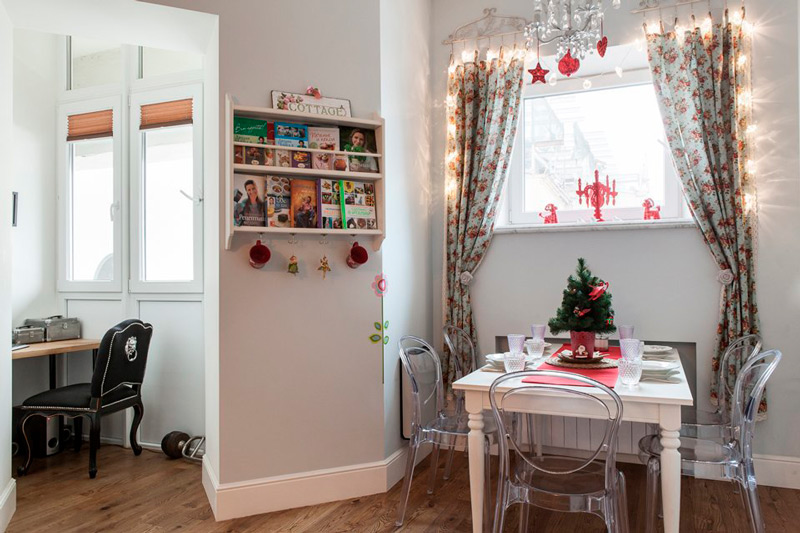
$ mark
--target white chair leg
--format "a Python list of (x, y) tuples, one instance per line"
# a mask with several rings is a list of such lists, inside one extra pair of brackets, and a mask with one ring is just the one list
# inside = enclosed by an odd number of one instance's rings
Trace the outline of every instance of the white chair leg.
[(618, 471), (618, 483), (615, 505), (615, 519), (616, 531), (619, 533), (630, 533), (627, 499), (627, 491), (624, 473)]
[(492, 511), (492, 497), (491, 474), (491, 441), (487, 438), (485, 441), (485, 464), (484, 473), (485, 477), (484, 486), (484, 511), (483, 515), (484, 519), (483, 531), (491, 531)]
[(757, 488), (757, 484), (754, 470), (751, 463), (749, 466), (745, 465), (742, 470), (744, 474), (743, 485), (744, 498), (746, 502), (746, 506), (750, 523), (751, 529), (754, 533), (764, 533), (765, 527), (761, 511)]
[(395, 525), (398, 527), (402, 526), (409, 496), (411, 483), (413, 475), (418, 447), (416, 436), (412, 436), (409, 442), (409, 446), (405, 476), (403, 486), (401, 490), (400, 501), (398, 507), (398, 515)]
[(435, 490), (436, 480), (436, 476), (438, 468), (439, 449), (440, 447), (438, 443), (435, 443), (432, 450), (430, 468), (430, 474), (429, 483), (427, 491), (429, 495), (433, 494)]
[(530, 506), (526, 503), (522, 503), (520, 509), (519, 532), (523, 533), (527, 532), (529, 527), (530, 513)]
[(458, 439), (457, 437), (451, 437), (450, 444), (450, 448), (446, 462), (445, 470), (443, 478), (445, 480), (449, 480), (452, 470), (452, 466), (454, 458), (455, 449), (457, 445)]

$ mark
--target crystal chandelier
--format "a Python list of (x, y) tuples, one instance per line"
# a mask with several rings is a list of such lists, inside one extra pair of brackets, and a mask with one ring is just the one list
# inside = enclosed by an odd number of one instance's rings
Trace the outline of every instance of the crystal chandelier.
[[(566, 56), (572, 59), (584, 59), (588, 53), (594, 50), (603, 38), (603, 0), (533, 0), (534, 8), (532, 20), (525, 28), (525, 36), (528, 48), (544, 43), (557, 42), (556, 57), (563, 60)], [(618, 8), (621, 0), (611, 0), (612, 7)], [(604, 43), (601, 57), (605, 53)]]

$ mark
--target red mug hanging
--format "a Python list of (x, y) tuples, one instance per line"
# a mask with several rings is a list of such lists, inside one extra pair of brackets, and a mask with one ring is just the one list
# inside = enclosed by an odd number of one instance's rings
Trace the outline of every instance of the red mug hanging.
[(346, 259), (346, 262), (349, 267), (354, 269), (367, 262), (368, 260), (368, 253), (366, 249), (355, 242), (352, 247)]
[(268, 247), (262, 244), (261, 240), (257, 240), (256, 244), (252, 246), (249, 252), (249, 262), (252, 267), (258, 269), (262, 268), (269, 260), (271, 256), (271, 253)]

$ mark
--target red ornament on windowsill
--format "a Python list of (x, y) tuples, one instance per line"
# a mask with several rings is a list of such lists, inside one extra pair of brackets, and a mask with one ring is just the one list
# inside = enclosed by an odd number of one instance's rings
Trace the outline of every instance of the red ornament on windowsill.
[(559, 72), (568, 77), (577, 72), (580, 66), (580, 60), (571, 56), (571, 50), (568, 50), (567, 52), (558, 63)]
[(601, 208), (611, 204), (615, 205), (617, 193), (616, 188), (615, 179), (610, 185), (608, 175), (604, 184), (599, 181), (599, 171), (596, 169), (594, 183), (588, 184), (583, 188), (581, 178), (578, 179), (578, 189), (576, 193), (579, 197), (579, 203), (580, 205), (585, 197), (587, 206), (594, 208), (594, 218), (599, 222), (605, 221), (603, 220)]
[(661, 206), (655, 206), (654, 202), (651, 198), (647, 198), (642, 205), (644, 209), (644, 220), (660, 220), (660, 214)]
[(557, 213), (557, 208), (554, 204), (550, 203), (545, 208), (545, 213), (539, 213), (539, 216), (544, 219), (544, 224), (558, 224)]

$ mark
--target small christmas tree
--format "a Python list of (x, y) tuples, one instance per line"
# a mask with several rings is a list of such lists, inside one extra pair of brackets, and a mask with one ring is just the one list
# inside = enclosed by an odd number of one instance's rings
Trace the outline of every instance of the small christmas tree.
[(592, 275), (583, 258), (578, 258), (577, 276), (570, 275), (568, 279), (568, 285), (563, 294), (562, 305), (557, 311), (556, 317), (551, 319), (548, 324), (553, 335), (565, 331), (604, 333), (612, 333), (617, 329), (614, 325), (614, 314), (611, 304), (611, 295), (608, 291), (608, 283)]

